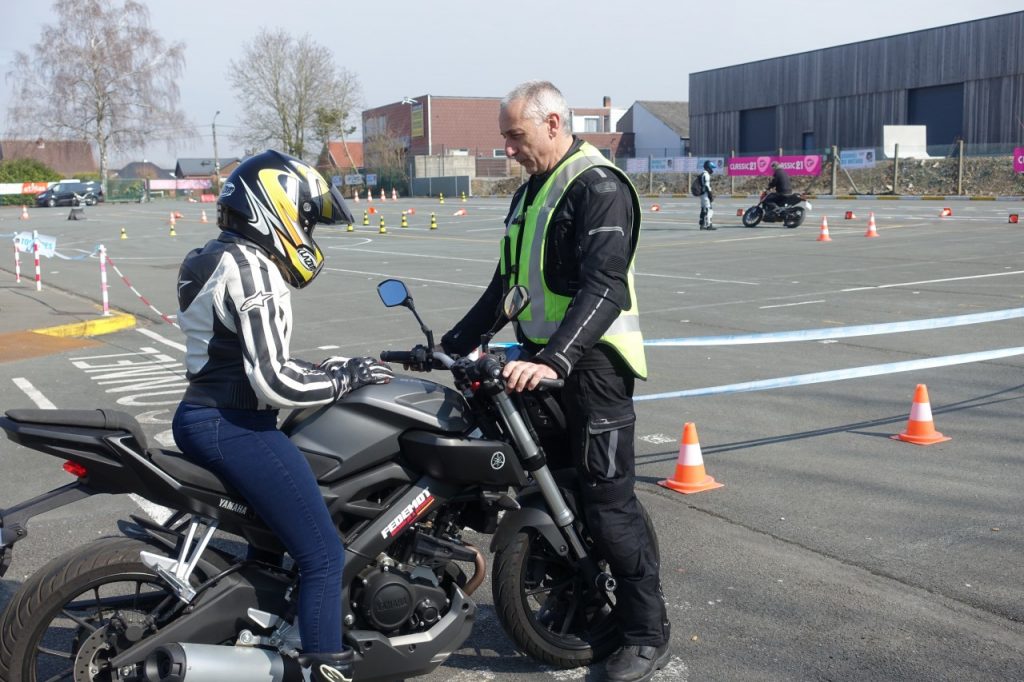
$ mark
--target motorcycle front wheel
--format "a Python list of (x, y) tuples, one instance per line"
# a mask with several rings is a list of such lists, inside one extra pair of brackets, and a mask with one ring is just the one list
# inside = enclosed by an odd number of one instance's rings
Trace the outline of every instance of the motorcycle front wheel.
[(760, 223), (764, 216), (764, 211), (759, 205), (748, 208), (742, 217), (742, 222), (745, 227), (754, 227)]
[(784, 220), (784, 226), (791, 229), (798, 227), (803, 223), (805, 216), (805, 210), (801, 207), (795, 207), (786, 213)]
[[(519, 533), (506, 548), (495, 555), (492, 588), (496, 611), (503, 628), (523, 652), (532, 658), (556, 668), (571, 668), (589, 665), (610, 655), (621, 643), (611, 607), (593, 585), (586, 584), (577, 564), (568, 557), (558, 555), (542, 535), (530, 528)], [(647, 511), (641, 505), (644, 521), (660, 561), (657, 537)]]
[(110, 659), (168, 623), (158, 617), (161, 611), (176, 602), (177, 598), (163, 581), (140, 560), (141, 550), (153, 551), (153, 546), (134, 539), (114, 537), (97, 540), (53, 560), (30, 577), (9, 603), (0, 622), (0, 680), (39, 682), (46, 680), (64, 680), (70, 682), (108, 682), (122, 678), (109, 665)]

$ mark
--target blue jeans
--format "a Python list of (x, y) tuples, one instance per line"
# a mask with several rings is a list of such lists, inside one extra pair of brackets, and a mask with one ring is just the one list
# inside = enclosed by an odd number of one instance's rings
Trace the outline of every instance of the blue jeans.
[(277, 410), (241, 410), (216, 408), (181, 402), (172, 423), (175, 442), (189, 460), (212, 471), (242, 494), (253, 510), (279, 538), (297, 565), (300, 576), (298, 617), (304, 653), (334, 653), (342, 651), (342, 622), (341, 582), (344, 559), (343, 545), (323, 500), (314, 475), (301, 451), (277, 428)]

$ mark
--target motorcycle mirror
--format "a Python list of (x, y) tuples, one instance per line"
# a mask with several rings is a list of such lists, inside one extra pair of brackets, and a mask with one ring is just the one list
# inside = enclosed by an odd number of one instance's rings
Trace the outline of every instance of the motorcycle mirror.
[(425, 324), (416, 310), (411, 296), (406, 286), (401, 280), (389, 279), (381, 282), (377, 285), (378, 294), (386, 307), (404, 306), (411, 310), (427, 339), (427, 348), (434, 348), (434, 339), (432, 331)]
[(524, 311), (531, 301), (528, 288), (523, 285), (516, 285), (507, 292), (502, 303), (503, 314), (510, 320), (515, 320)]
[(504, 325), (506, 321), (514, 321), (525, 310), (531, 300), (527, 287), (523, 285), (515, 285), (507, 292), (502, 300), (502, 308), (503, 317), (495, 322), (490, 330), (481, 336), (480, 348), (483, 353), (487, 353), (490, 341), (500, 327)]
[(406, 287), (402, 281), (394, 279), (389, 279), (378, 283), (377, 288), (378, 294), (383, 303), (386, 307), (407, 306), (411, 302), (411, 298)]

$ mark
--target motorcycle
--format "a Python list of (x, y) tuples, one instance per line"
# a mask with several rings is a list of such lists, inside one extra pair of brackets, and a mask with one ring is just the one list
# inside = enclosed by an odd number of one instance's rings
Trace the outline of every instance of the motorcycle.
[(775, 222), (782, 222), (786, 228), (796, 228), (802, 224), (807, 214), (812, 208), (811, 204), (803, 195), (797, 194), (786, 195), (784, 204), (780, 205), (764, 203), (769, 192), (763, 191), (760, 195), (758, 204), (747, 209), (742, 217), (742, 224), (747, 227), (754, 227), (763, 221), (768, 223)]
[[(432, 331), (423, 323), (403, 282), (389, 279), (377, 287), (384, 306), (411, 309), (428, 342), (409, 351), (383, 351), (381, 358), (419, 371), (450, 371), (456, 389), (405, 374), (352, 392), (331, 405), (292, 411), (280, 427), (307, 457), (346, 548), (343, 582), (345, 643), (355, 650), (355, 678), (363, 682), (393, 680), (429, 673), (469, 638), (478, 608), (471, 597), (487, 576), (484, 554), (466, 536), (470, 530), (491, 536), (493, 603), (503, 629), (526, 655), (557, 669), (587, 665), (608, 655), (621, 643), (613, 619), (615, 579), (595, 552), (580, 513), (576, 477), (549, 468), (530, 401), (542, 393), (506, 393), (500, 356), (486, 351), (499, 323), (483, 338), (480, 358), (451, 358), (434, 350)], [(98, 539), (56, 558), (28, 578), (11, 599), (0, 620), (0, 679), (23, 682), (56, 679), (90, 682), (289, 682), (303, 679), (296, 661), (302, 643), (295, 620), (298, 577), (279, 542), (240, 496), (211, 473), (170, 450), (148, 448), (145, 434), (132, 416), (117, 411), (11, 409), (0, 421), (10, 440), (64, 461), (75, 481), (0, 511), (0, 577), (9, 568), (14, 544), (26, 539), (28, 519), (93, 495), (135, 493), (175, 512), (163, 524), (137, 514), (119, 522), (120, 536)], [(503, 313), (511, 321), (529, 304), (528, 290), (515, 286), (503, 300)], [(231, 535), (233, 542), (211, 542), (217, 530)], [(561, 382), (544, 381), (543, 391), (557, 388)], [(545, 411), (549, 422), (558, 423), (559, 415)]]

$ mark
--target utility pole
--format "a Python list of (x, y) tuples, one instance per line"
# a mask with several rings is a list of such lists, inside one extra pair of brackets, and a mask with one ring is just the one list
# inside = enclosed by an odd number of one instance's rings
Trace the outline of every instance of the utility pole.
[(220, 171), (216, 132), (216, 119), (220, 112), (218, 109), (214, 116), (211, 124), (214, 156), (215, 178), (215, 191), (218, 195), (220, 191)]

